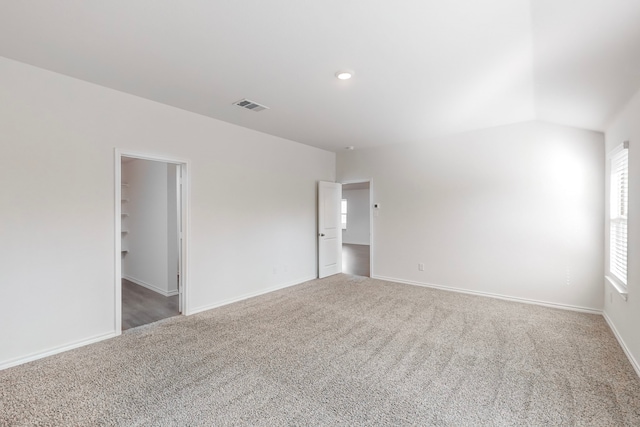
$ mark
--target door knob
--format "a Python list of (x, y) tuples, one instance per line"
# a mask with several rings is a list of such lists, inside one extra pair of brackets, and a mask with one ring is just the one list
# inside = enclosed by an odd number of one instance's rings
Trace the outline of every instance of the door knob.
[(324, 233), (320, 233), (320, 237), (324, 237), (326, 235)]

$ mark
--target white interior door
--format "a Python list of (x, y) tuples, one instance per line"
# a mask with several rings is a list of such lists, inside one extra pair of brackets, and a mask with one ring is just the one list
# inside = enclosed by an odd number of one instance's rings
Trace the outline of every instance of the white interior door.
[(342, 192), (342, 184), (320, 181), (318, 191), (319, 198), (318, 203), (318, 221), (319, 225), (318, 240), (318, 250), (319, 258), (318, 262), (319, 270), (319, 277), (322, 278), (342, 272), (342, 231), (340, 217), (340, 211)]

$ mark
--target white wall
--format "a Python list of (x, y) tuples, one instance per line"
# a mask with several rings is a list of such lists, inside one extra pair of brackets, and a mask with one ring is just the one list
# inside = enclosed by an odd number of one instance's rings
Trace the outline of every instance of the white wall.
[(166, 296), (174, 295), (177, 291), (176, 272), (178, 255), (176, 230), (177, 226), (176, 209), (175, 166), (162, 162), (136, 159), (122, 163), (122, 180), (130, 186), (124, 189), (127, 194), (128, 201), (122, 205), (123, 211), (129, 214), (122, 218), (122, 227), (129, 231), (124, 238), (128, 251), (122, 260), (123, 270), (123, 277)]
[(343, 243), (351, 244), (370, 245), (370, 222), (369, 199), (369, 189), (347, 190), (343, 189), (342, 198), (347, 200), (347, 229), (343, 231)]
[[(619, 114), (606, 131), (606, 149), (608, 153), (627, 139), (629, 143), (629, 190), (628, 243), (628, 263), (627, 282), (628, 300), (624, 301), (613, 287), (605, 282), (605, 304), (604, 309), (605, 315), (613, 328), (617, 333), (629, 355), (633, 359), (636, 369), (640, 376), (640, 217), (640, 93), (639, 91)], [(605, 222), (605, 240), (606, 244), (605, 259), (608, 266), (608, 243), (609, 235), (608, 224)], [(609, 200), (608, 175), (605, 200)], [(606, 218), (608, 219), (608, 205)]]
[[(16, 62), (0, 57), (0, 135), (3, 152), (0, 161), (1, 200), (0, 223), (2, 268), (0, 274), (4, 306), (0, 313), (0, 368), (62, 348), (115, 334), (114, 297), (115, 205), (114, 148), (191, 160), (190, 271), (188, 306), (193, 312), (244, 296), (316, 277), (316, 180), (335, 180), (335, 154), (212, 119)], [(255, 114), (238, 110), (238, 114)]]
[[(338, 153), (337, 179), (344, 182), (371, 178), (374, 183), (371, 203), (381, 203), (378, 215), (373, 217), (374, 275), (419, 284), (430, 284), (457, 289), (595, 310), (602, 309), (604, 182), (604, 149), (603, 134), (536, 122), (529, 122), (431, 140), (419, 145), (393, 145)], [(424, 263), (426, 271), (418, 271), (417, 263)]]

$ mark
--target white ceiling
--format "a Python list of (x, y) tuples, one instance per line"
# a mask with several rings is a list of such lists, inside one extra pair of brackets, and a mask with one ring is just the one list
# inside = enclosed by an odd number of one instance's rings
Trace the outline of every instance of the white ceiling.
[[(601, 131), (612, 116), (640, 87), (640, 0), (327, 0), (317, 1), (285, 0), (122, 0), (100, 1), (72, 0), (23, 0), (0, 2), (0, 52), (2, 56), (236, 124), (333, 151), (351, 145), (357, 148), (393, 143), (420, 142), (434, 136), (536, 119)], [(243, 97), (271, 107), (257, 114), (231, 105)], [(339, 82), (333, 74), (340, 69), (354, 69), (354, 79)]]

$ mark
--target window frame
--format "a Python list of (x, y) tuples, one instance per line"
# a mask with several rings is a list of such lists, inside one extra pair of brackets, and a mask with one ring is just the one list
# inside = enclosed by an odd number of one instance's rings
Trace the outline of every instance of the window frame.
[(347, 228), (347, 222), (348, 214), (347, 216), (348, 210), (348, 200), (342, 197), (341, 202), (341, 226), (342, 230), (346, 230)]
[[(609, 172), (609, 209), (607, 221), (609, 238), (608, 245), (607, 281), (616, 289), (625, 300), (627, 295), (628, 271), (628, 232), (629, 182), (629, 166), (628, 162), (629, 154), (629, 143), (625, 141), (609, 153), (607, 157)], [(615, 238), (620, 234), (620, 229), (624, 230), (623, 242)], [(625, 246), (623, 260), (620, 256), (620, 248), (623, 244)], [(625, 168), (621, 175), (620, 166)]]

